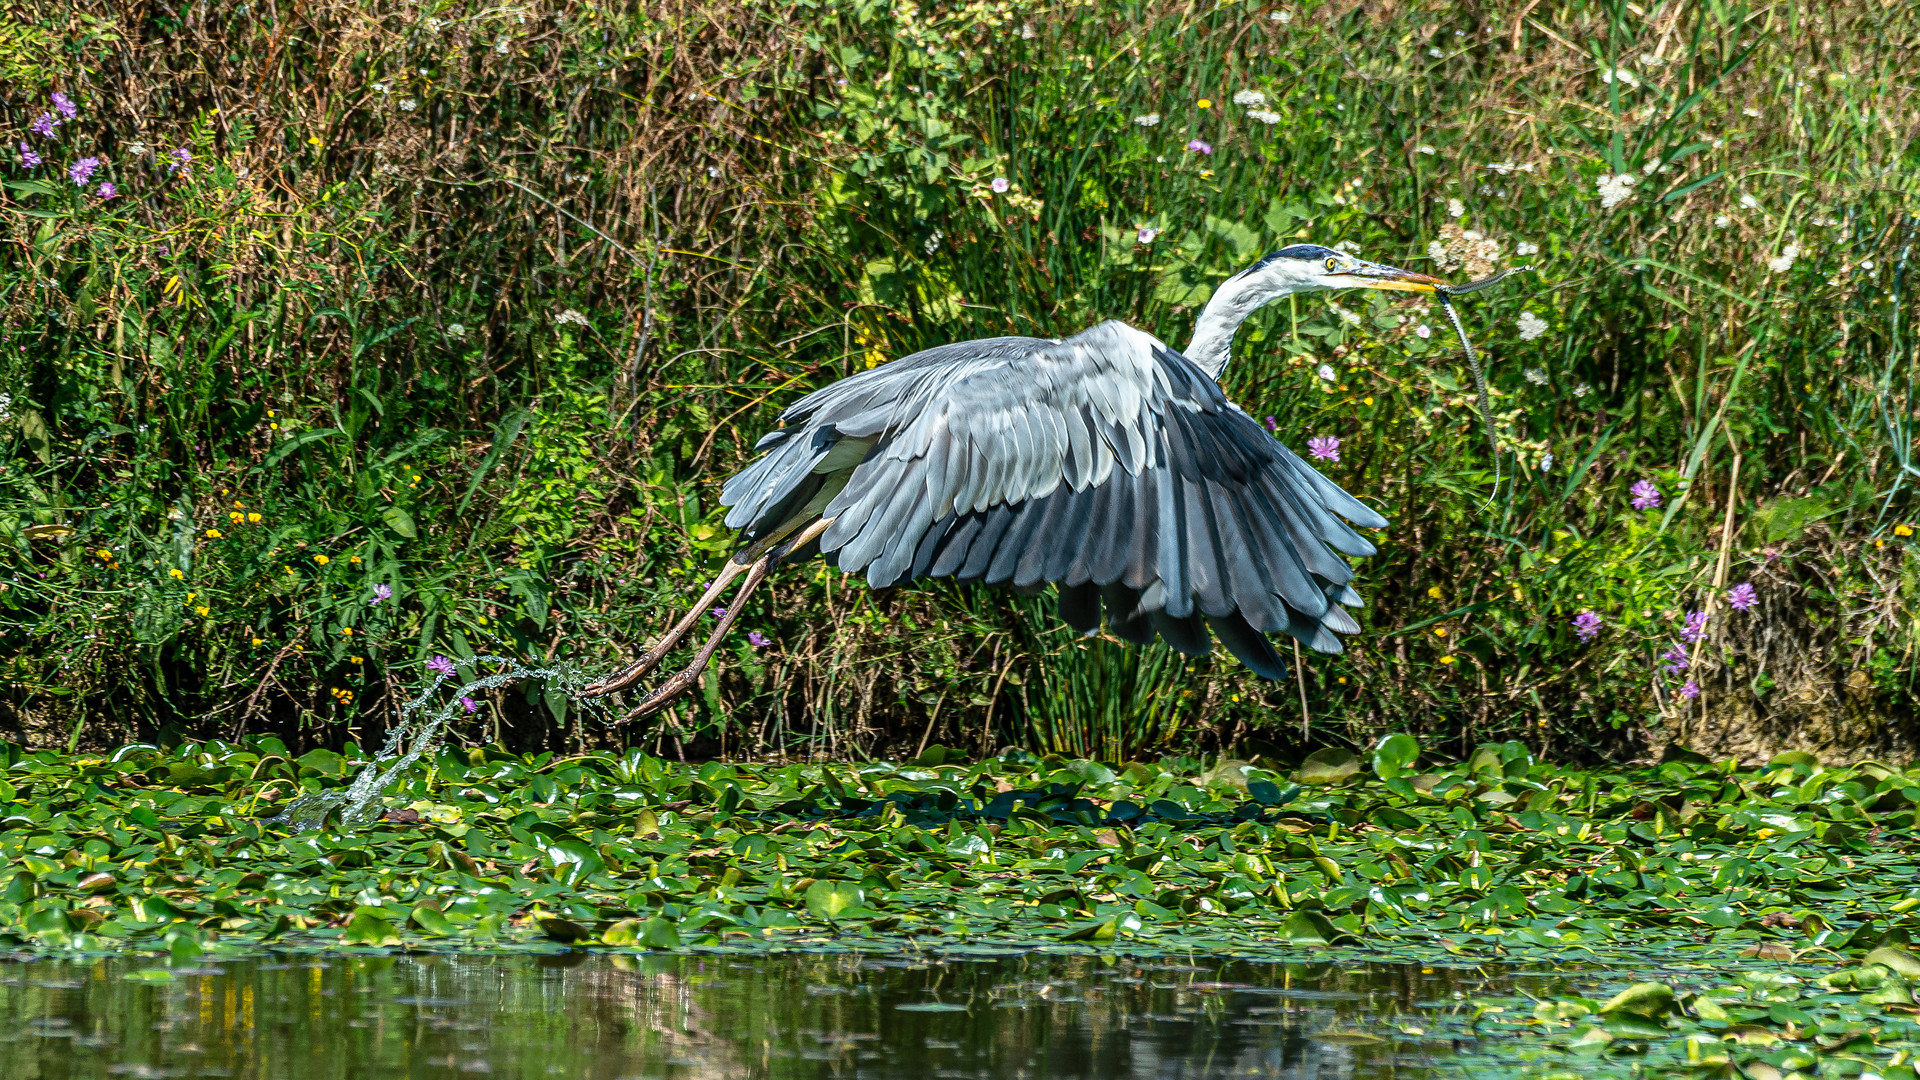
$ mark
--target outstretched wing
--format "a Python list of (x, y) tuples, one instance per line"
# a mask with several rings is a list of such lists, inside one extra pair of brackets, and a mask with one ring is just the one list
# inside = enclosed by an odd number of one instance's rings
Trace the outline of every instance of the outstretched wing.
[(927, 350), (834, 384), (796, 403), (781, 417), (787, 425), (761, 441), (768, 454), (728, 481), (723, 494), (731, 524), (752, 540), (796, 517), (833, 518), (818, 545), (846, 571), (863, 571), (875, 587), (929, 575), (1033, 589), (1057, 582), (1064, 619), (1085, 633), (1106, 622), (1117, 636), (1145, 645), (1157, 634), (1190, 655), (1209, 651), (1208, 627), (1249, 668), (1276, 679), (1286, 670), (1265, 635), (1286, 632), (1318, 651), (1339, 652), (1339, 635), (1360, 627), (1340, 605), (1359, 605), (1343, 555), (1365, 556), (1376, 549), (1340, 518), (1371, 528), (1388, 523), (1299, 459), (1229, 401), (1207, 375), (1157, 339), (1118, 322), (1106, 322), (1065, 340), (999, 337)]

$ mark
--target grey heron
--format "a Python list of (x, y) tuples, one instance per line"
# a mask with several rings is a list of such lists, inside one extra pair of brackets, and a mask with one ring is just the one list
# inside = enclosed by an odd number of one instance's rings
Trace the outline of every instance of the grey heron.
[(1031, 592), (1056, 584), (1062, 620), (1084, 634), (1106, 627), (1119, 639), (1144, 646), (1158, 636), (1186, 655), (1205, 655), (1214, 636), (1248, 668), (1269, 679), (1285, 678), (1286, 667), (1266, 636), (1283, 632), (1321, 653), (1341, 651), (1340, 638), (1361, 628), (1345, 608), (1362, 604), (1343, 556), (1370, 556), (1376, 549), (1349, 525), (1383, 529), (1389, 522), (1303, 461), (1224, 395), (1219, 385), (1237, 328), (1258, 308), (1288, 294), (1354, 288), (1436, 292), (1444, 281), (1303, 243), (1277, 250), (1222, 283), (1205, 305), (1184, 354), (1124, 322), (1106, 321), (1065, 339), (999, 336), (933, 347), (847, 377), (795, 401), (754, 448), (763, 455), (726, 481), (721, 500), (743, 544), (687, 615), (636, 662), (584, 689), (592, 697), (629, 687), (659, 663), (738, 576), (746, 579), (693, 661), (643, 700), (626, 718), (648, 715), (693, 685), (759, 583), (785, 558), (823, 553), (876, 588), (943, 575)]

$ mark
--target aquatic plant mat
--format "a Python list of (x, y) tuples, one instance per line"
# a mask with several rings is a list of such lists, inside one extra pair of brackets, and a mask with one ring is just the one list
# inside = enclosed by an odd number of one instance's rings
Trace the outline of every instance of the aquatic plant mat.
[[(1466, 1033), (1454, 1066), (1540, 1073), (1688, 1068), (1765, 1080), (1801, 1073), (1907, 1077), (1920, 961), (1906, 947), (1920, 901), (1915, 821), (1920, 774), (1874, 763), (1829, 770), (1798, 754), (1755, 768), (1684, 760), (1632, 771), (1574, 772), (1534, 762), (1518, 743), (1483, 746), (1465, 762), (1431, 765), (1411, 738), (1392, 735), (1364, 758), (1326, 750), (1284, 774), (1241, 762), (1108, 765), (1018, 754), (962, 765), (936, 747), (913, 764), (670, 764), (641, 754), (520, 757), (490, 748), (435, 752), (392, 781), (379, 822), (288, 833), (269, 820), (292, 795), (344, 785), (355, 764), (324, 750), (290, 760), (274, 740), (80, 758), (12, 750), (0, 789), (0, 937), (21, 959), (120, 954), (98, 970), (164, 984), (244, 957), (364, 954), (376, 960), (481, 949), (631, 959), (645, 953), (761, 955), (839, 952), (929, 965), (1007, 956), (1074, 957), (1136, 972), (1175, 955), (1193, 967), (1319, 965), (1325, 971), (1474, 969), (1484, 981), (1393, 1021), (1423, 1039), (1434, 1022)], [(926, 1008), (982, 1005), (931, 997)]]

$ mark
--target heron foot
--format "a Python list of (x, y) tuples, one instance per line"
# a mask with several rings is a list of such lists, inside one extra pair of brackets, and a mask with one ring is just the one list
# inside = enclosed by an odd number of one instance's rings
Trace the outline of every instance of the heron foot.
[(832, 518), (816, 521), (767, 552), (746, 568), (732, 562), (686, 619), (682, 620), (662, 643), (633, 665), (608, 680), (590, 685), (584, 692), (591, 697), (605, 694), (629, 685), (657, 664), (666, 651), (683, 638), (695, 619), (717, 596), (721, 587), (744, 570), (746, 578), (716, 627), (687, 667), (676, 673), (622, 718), (622, 723), (639, 719), (658, 711), (694, 685), (738, 617), (747, 599), (768, 575), (788, 554), (812, 541), (831, 524)]

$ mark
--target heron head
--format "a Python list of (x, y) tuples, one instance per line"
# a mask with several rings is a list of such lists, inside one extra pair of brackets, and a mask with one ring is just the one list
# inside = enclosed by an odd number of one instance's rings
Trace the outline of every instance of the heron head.
[(1301, 244), (1287, 247), (1264, 256), (1247, 274), (1273, 278), (1282, 292), (1360, 288), (1421, 292), (1431, 292), (1446, 282), (1426, 275), (1358, 258), (1345, 252), (1317, 245)]

